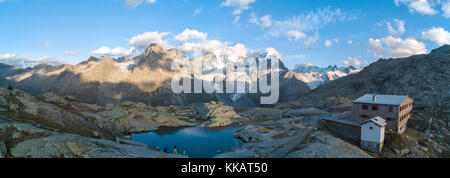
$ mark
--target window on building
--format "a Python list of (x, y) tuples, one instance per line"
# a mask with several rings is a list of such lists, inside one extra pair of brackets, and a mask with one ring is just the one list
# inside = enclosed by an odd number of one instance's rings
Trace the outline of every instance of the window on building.
[(365, 115), (361, 115), (361, 118), (367, 118), (368, 120), (369, 116)]
[(393, 107), (391, 105), (389, 108), (389, 112), (393, 112)]
[(372, 106), (372, 110), (374, 111), (378, 111), (378, 106)]
[(368, 110), (369, 106), (368, 108), (368, 105), (362, 105), (362, 109), (364, 110)]
[(373, 127), (371, 126), (369, 126), (369, 130), (373, 130)]

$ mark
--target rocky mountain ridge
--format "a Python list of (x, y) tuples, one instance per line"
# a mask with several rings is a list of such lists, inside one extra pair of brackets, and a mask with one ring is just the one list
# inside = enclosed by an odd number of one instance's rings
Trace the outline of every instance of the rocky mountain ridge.
[(297, 73), (302, 78), (304, 82), (306, 82), (311, 89), (314, 89), (330, 81), (335, 80), (342, 77), (359, 72), (361, 70), (359, 70), (353, 66), (343, 67), (337, 67), (336, 65), (323, 68), (322, 68), (308, 64), (298, 64), (294, 67), (293, 71)]
[[(84, 61), (76, 65), (64, 65), (54, 66), (42, 64), (38, 65), (33, 68), (19, 68), (2, 64), (0, 66), (0, 86), (6, 87), (10, 84), (29, 93), (38, 95), (43, 93), (52, 92), (61, 95), (69, 95), (74, 96), (82, 102), (94, 104), (104, 105), (113, 103), (117, 104), (127, 101), (141, 102), (150, 105), (158, 105), (162, 106), (173, 105), (187, 105), (191, 103), (215, 101), (221, 101), (229, 105), (240, 107), (252, 107), (260, 105), (258, 99), (261, 94), (249, 95), (245, 93), (239, 94), (209, 94), (205, 93), (197, 94), (185, 94), (187, 93), (176, 94), (172, 92), (170, 83), (173, 77), (181, 71), (171, 69), (174, 61), (180, 59), (187, 61), (187, 57), (177, 50), (173, 49), (165, 50), (160, 46), (156, 44), (152, 44), (141, 54), (133, 58), (127, 58), (123, 57), (116, 59), (108, 57), (91, 57)], [(292, 95), (284, 95), (280, 98), (284, 100), (292, 100), (309, 92), (309, 88), (300, 80), (285, 79), (284, 76), (288, 71), (281, 62), (280, 67), (280, 79), (284, 85), (293, 85), (302, 87), (298, 90), (294, 91), (283, 91), (283, 87), (281, 87), (281, 93), (295, 93)], [(212, 69), (218, 68), (217, 63), (215, 63), (219, 58), (213, 55), (207, 55), (201, 57), (203, 64), (209, 64)], [(231, 73), (226, 76), (228, 80), (238, 77), (237, 73)], [(256, 82), (260, 76), (246, 76), (253, 79), (245, 82)], [(199, 76), (194, 76), (194, 79), (205, 79), (203, 74)], [(260, 55), (259, 58), (269, 58), (274, 56)], [(196, 58), (190, 62), (196, 61)]]

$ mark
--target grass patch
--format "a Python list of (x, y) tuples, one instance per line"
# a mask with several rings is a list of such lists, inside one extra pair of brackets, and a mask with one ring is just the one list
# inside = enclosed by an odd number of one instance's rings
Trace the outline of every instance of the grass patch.
[(278, 139), (285, 138), (291, 136), (286, 132), (284, 133), (277, 134), (271, 137), (274, 139)]
[(266, 128), (261, 128), (256, 130), (256, 132), (263, 133), (269, 133), (274, 129), (268, 128), (264, 127)]

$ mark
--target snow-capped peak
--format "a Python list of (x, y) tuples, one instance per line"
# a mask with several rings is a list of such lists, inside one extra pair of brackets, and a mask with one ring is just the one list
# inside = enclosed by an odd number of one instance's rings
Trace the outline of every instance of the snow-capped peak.
[(353, 66), (345, 67), (339, 67), (335, 65), (333, 67), (332, 65), (323, 68), (315, 66), (311, 64), (296, 64), (293, 71), (299, 74), (302, 79), (306, 82), (311, 89), (314, 89), (330, 81), (343, 77), (347, 76), (347, 75), (359, 72), (361, 70), (359, 70)]

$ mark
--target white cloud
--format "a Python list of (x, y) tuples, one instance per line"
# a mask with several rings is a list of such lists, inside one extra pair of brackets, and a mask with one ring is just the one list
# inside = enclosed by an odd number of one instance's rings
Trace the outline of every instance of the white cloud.
[(238, 15), (242, 13), (242, 11), (247, 10), (249, 9), (249, 5), (256, 2), (256, 0), (227, 0), (221, 3), (222, 7), (223, 6), (234, 8), (233, 13), (233, 15)]
[(161, 45), (165, 49), (172, 47), (169, 45), (167, 40), (163, 40), (162, 38), (170, 34), (169, 32), (162, 32), (160, 33), (157, 31), (153, 32), (148, 32), (135, 36), (128, 40), (128, 44), (130, 47), (130, 49), (124, 48), (122, 47), (110, 48), (106, 46), (100, 48), (92, 52), (91, 53), (95, 55), (116, 56), (125, 56), (127, 57), (135, 55), (144, 49), (145, 49), (150, 45), (154, 43)]
[(255, 13), (252, 13), (248, 22), (256, 24), (264, 28), (268, 28), (268, 35), (274, 37), (278, 37), (283, 35), (290, 31), (302, 31), (300, 32), (316, 31), (331, 23), (350, 21), (356, 19), (359, 12), (348, 12), (339, 8), (333, 9), (330, 7), (325, 8), (318, 8), (317, 10), (306, 13), (300, 14), (289, 19), (285, 20), (276, 20), (272, 19), (272, 16), (268, 15), (258, 18)]
[(202, 52), (211, 52), (215, 54), (217, 56), (226, 56), (247, 57), (249, 52), (248, 48), (244, 45), (239, 43), (233, 46), (230, 46), (231, 42), (223, 42), (216, 40), (207, 40), (202, 42), (194, 43), (184, 43), (178, 46), (178, 48), (182, 51), (187, 53)]
[(367, 64), (367, 62), (363, 61), (365, 62), (361, 61), (361, 57), (347, 57), (343, 62), (342, 60), (342, 64), (345, 66), (359, 66), (363, 67), (364, 64)]
[(277, 58), (279, 59), (283, 59), (282, 55), (274, 48), (270, 47), (268, 48), (266, 48), (264, 52), (268, 58), (269, 57), (272, 56)]
[(70, 56), (76, 55), (76, 52), (70, 51), (64, 51), (64, 54)]
[(190, 39), (199, 39), (206, 40), (208, 35), (205, 33), (200, 32), (196, 30), (185, 29), (182, 33), (175, 36), (174, 40), (181, 41), (186, 41)]
[(295, 41), (306, 38), (306, 34), (302, 33), (304, 32), (296, 31), (289, 31), (288, 30), (287, 35), (290, 41), (291, 40), (295, 40)]
[(369, 39), (368, 50), (373, 52), (376, 57), (382, 58), (386, 57), (391, 58), (395, 58), (408, 57), (412, 55), (423, 54), (427, 53), (426, 47), (424, 43), (420, 42), (413, 38), (402, 39), (397, 37), (389, 36), (384, 38), (378, 39)]
[(441, 27), (435, 28), (435, 27), (431, 29), (426, 31), (423, 31), (422, 34), (422, 38), (432, 41), (439, 45), (449, 44), (450, 46), (450, 33)]
[(0, 54), (0, 63), (4, 63), (5, 64), (14, 66), (19, 67), (24, 67), (22, 68), (31, 67), (40, 64), (44, 64), (59, 65), (64, 63), (64, 61), (62, 60), (60, 60), (50, 56), (47, 56), (35, 58), (21, 57), (16, 54)]
[(261, 25), (265, 27), (270, 27), (272, 26), (274, 21), (272, 20), (272, 16), (270, 15), (266, 15), (262, 17), (259, 19), (260, 26)]
[(416, 12), (417, 12), (423, 15), (434, 15), (438, 13), (432, 6), (438, 4), (439, 4), (440, 0), (437, 1), (437, 3), (434, 3), (434, 1), (424, 0), (396, 0), (394, 1), (396, 5), (396, 6), (400, 6), (402, 4), (407, 5), (411, 13)]
[(374, 39), (370, 38), (368, 44), (368, 50), (374, 52), (374, 55), (378, 58), (383, 58), (384, 56), (384, 54), (383, 54), (385, 50), (380, 39)]
[(157, 31), (153, 32), (148, 32), (132, 37), (129, 41), (129, 45), (136, 48), (143, 49), (147, 48), (150, 44), (155, 43), (160, 45), (164, 48), (169, 48), (170, 46), (167, 41), (162, 39), (164, 37), (170, 34), (170, 32), (162, 32), (160, 33)]
[(305, 40), (304, 44), (307, 49), (310, 50), (318, 49), (318, 47), (314, 47), (311, 45), (314, 45), (317, 41), (319, 39), (319, 35), (317, 31), (314, 36), (309, 37)]
[(306, 55), (300, 54), (296, 54), (292, 55), (289, 55), (285, 56), (285, 59), (305, 59), (306, 57)]
[(151, 4), (156, 3), (157, 0), (125, 0), (125, 2), (126, 6), (131, 8), (135, 8), (140, 5), (144, 3), (148, 3)]
[(53, 41), (47, 41), (43, 43), (43, 48), (47, 48), (52, 42), (53, 44)]
[(326, 40), (324, 45), (326, 46), (324, 47), (331, 48), (333, 46), (333, 42), (329, 40)]
[(388, 30), (391, 36), (395, 36), (397, 37), (402, 36), (405, 32), (406, 31), (405, 26), (405, 22), (401, 20), (395, 19), (394, 18), (394, 22), (397, 26), (397, 28), (395, 28), (390, 24), (392, 23), (388, 22), (386, 23), (388, 28)]
[(442, 6), (443, 16), (447, 18), (450, 18), (450, 0), (446, 0), (448, 1), (443, 2)]
[(195, 9), (194, 12), (194, 16), (195, 16), (201, 13), (202, 9), (202, 7)]
[[(307, 49), (318, 49), (317, 45), (316, 47), (311, 46), (316, 43), (319, 38), (318, 31), (322, 28), (329, 24), (340, 22), (344, 22), (351, 21), (357, 18), (357, 17), (360, 12), (356, 11), (348, 11), (337, 8), (325, 7), (327, 8), (319, 8), (314, 11), (303, 13), (293, 17), (286, 20), (274, 20), (271, 15), (266, 15), (258, 18), (254, 12), (250, 16), (249, 22), (258, 25), (263, 28), (267, 29), (265, 37), (286, 37), (290, 40), (294, 40), (297, 41), (304, 38), (304, 44)], [(306, 32), (314, 32), (314, 34), (307, 35)]]
[(405, 22), (400, 20), (396, 19), (393, 21), (398, 25), (396, 30), (388, 21), (387, 26), (389, 32), (389, 36), (379, 39), (374, 39), (370, 38), (368, 42), (368, 50), (373, 52), (375, 57), (380, 58), (397, 58), (408, 57), (412, 55), (423, 54), (427, 53), (427, 50), (425, 44), (413, 38), (402, 39), (401, 36), (405, 31)]
[(108, 47), (102, 47), (92, 52), (92, 54), (97, 55), (114, 56), (132, 56), (136, 54), (136, 52), (135, 48), (132, 47), (131, 49), (126, 49), (122, 47), (117, 47), (112, 49)]

